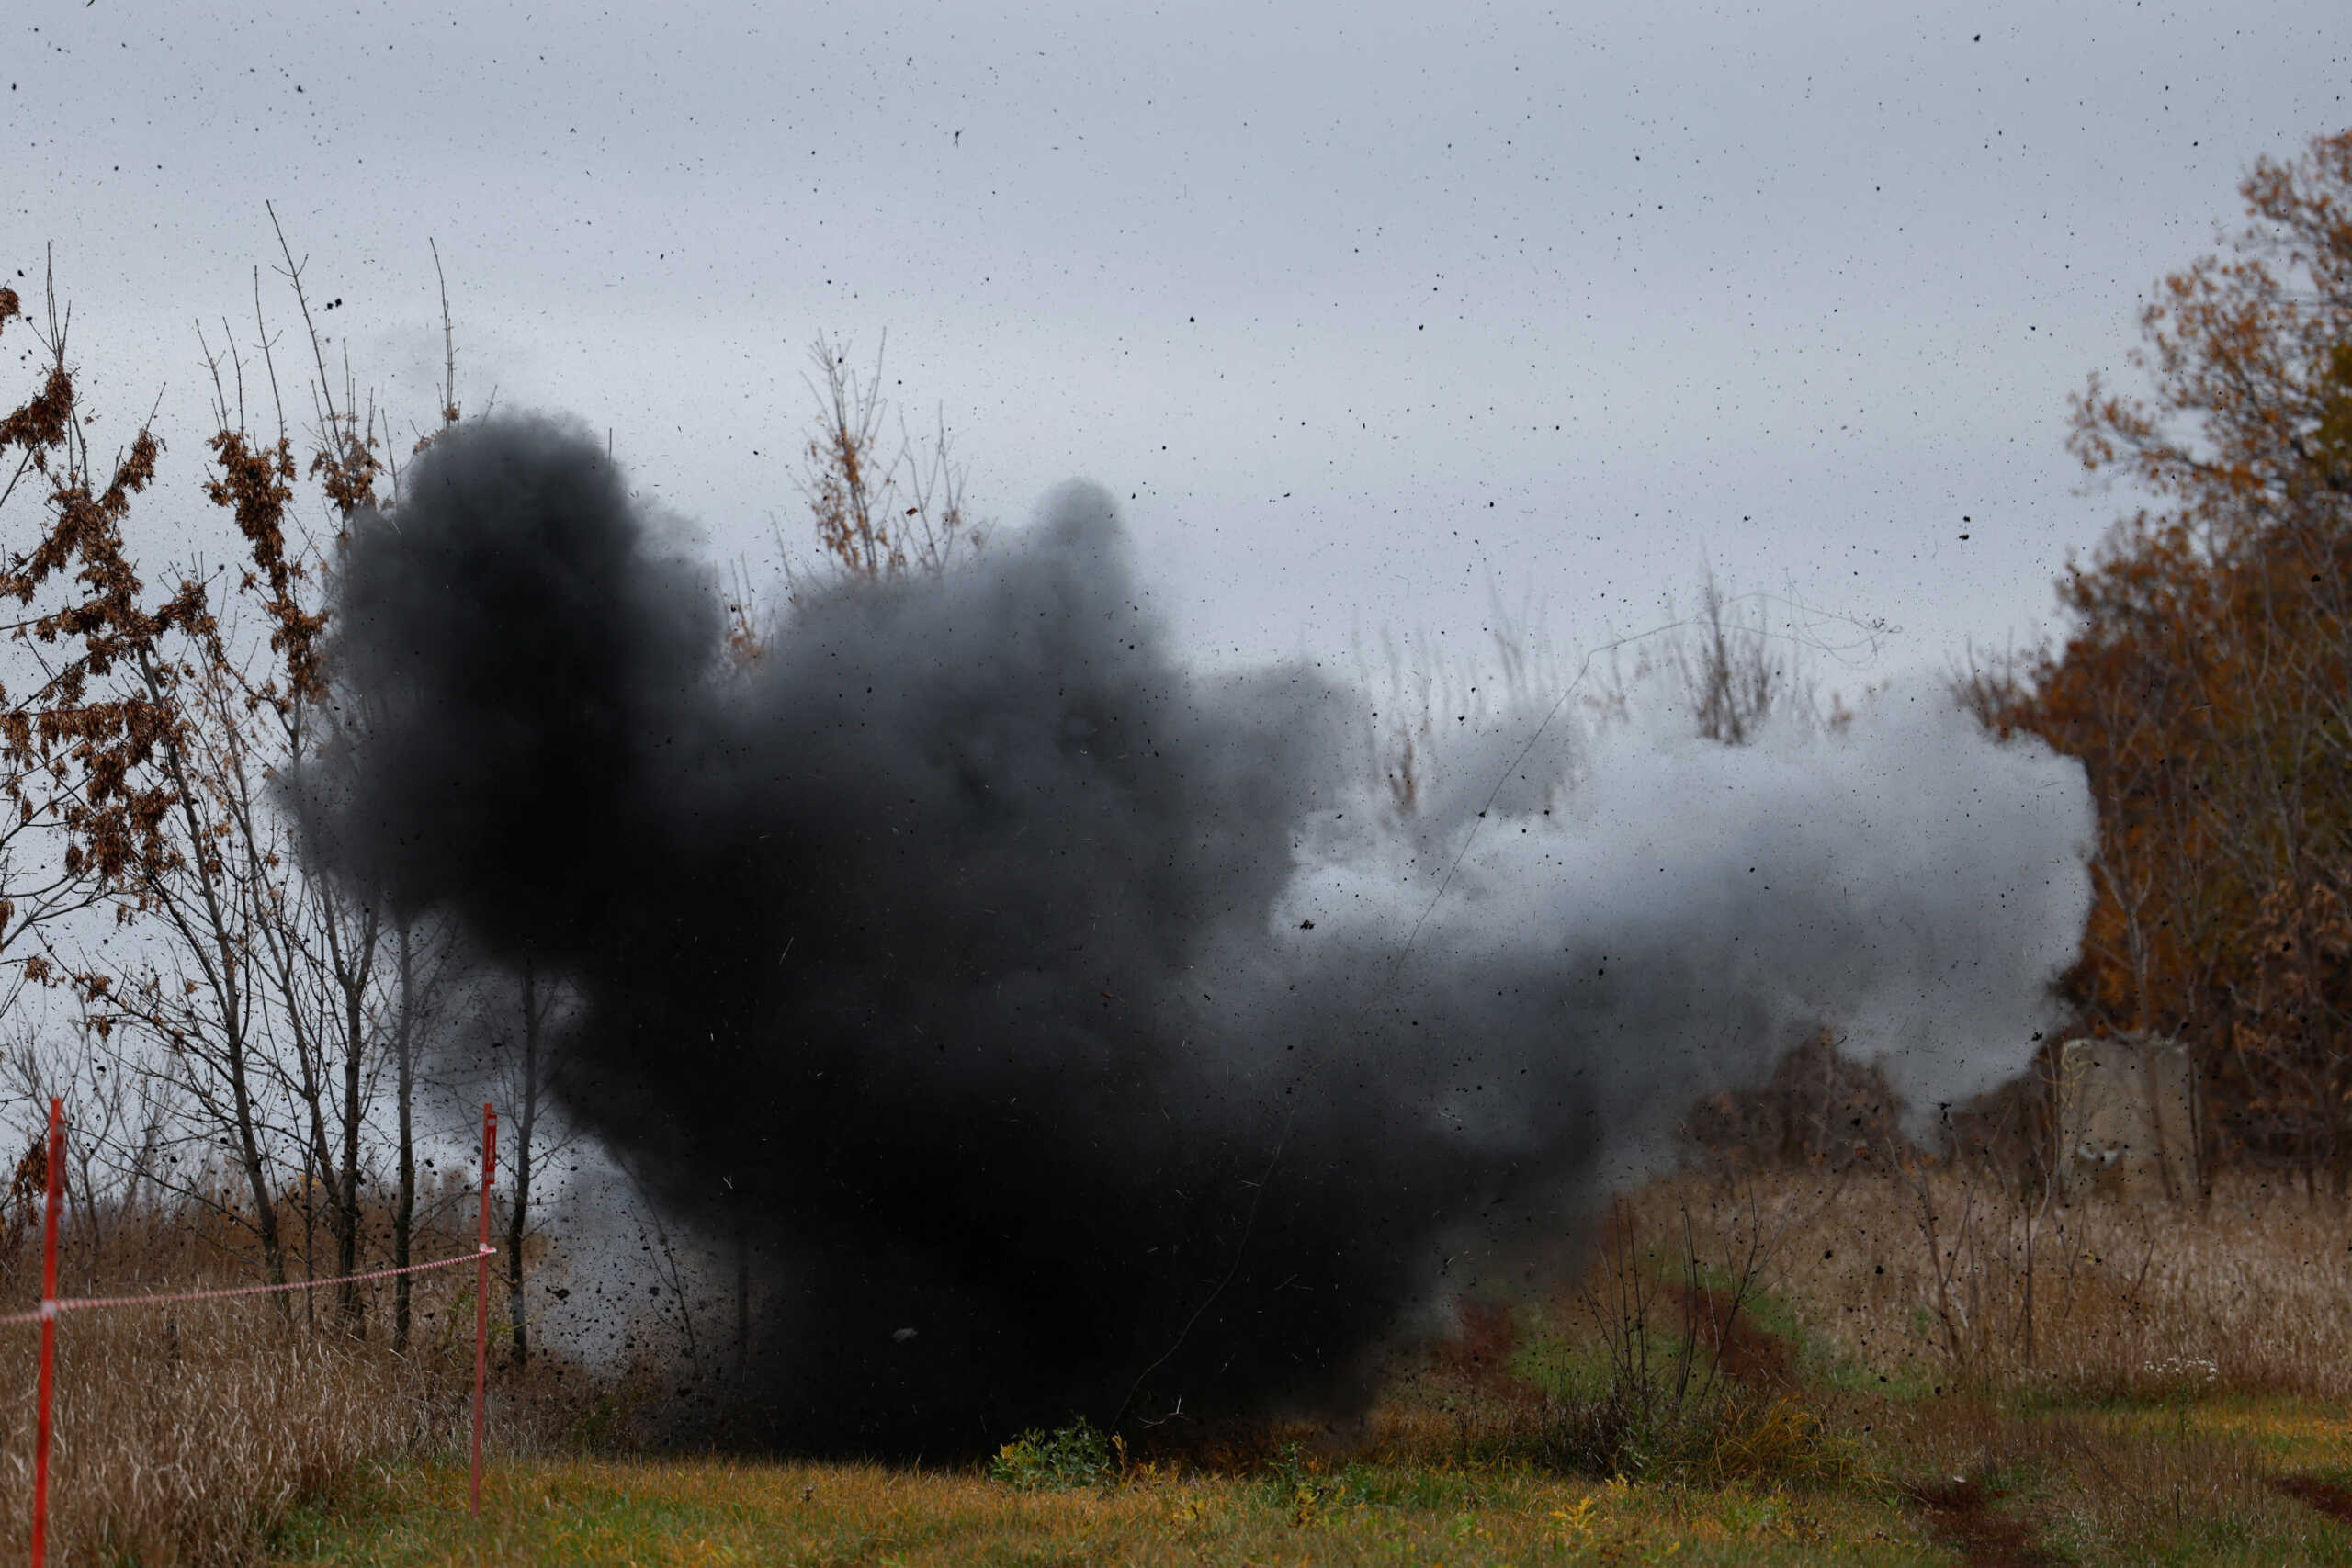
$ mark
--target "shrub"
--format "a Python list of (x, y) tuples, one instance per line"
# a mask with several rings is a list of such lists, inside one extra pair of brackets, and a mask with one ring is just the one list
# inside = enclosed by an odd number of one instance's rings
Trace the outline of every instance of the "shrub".
[(1858, 1469), (1854, 1446), (1830, 1431), (1813, 1406), (1799, 1398), (1732, 1387), (1675, 1406), (1650, 1405), (1617, 1393), (1560, 1403), (1545, 1426), (1539, 1446), (1541, 1458), (1562, 1470), (1596, 1476), (1675, 1481), (1709, 1486), (1742, 1481), (1813, 1486), (1846, 1479)]
[(1001, 1447), (989, 1467), (990, 1479), (1024, 1492), (1062, 1491), (1111, 1484), (1120, 1472), (1118, 1445), (1081, 1416), (1049, 1434), (1039, 1427), (1027, 1430)]

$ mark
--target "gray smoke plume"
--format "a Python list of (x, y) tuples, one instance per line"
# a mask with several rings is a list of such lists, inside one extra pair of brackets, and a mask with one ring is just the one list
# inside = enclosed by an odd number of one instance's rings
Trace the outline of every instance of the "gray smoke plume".
[(1939, 700), (1880, 705), (1838, 738), (1776, 737), (1745, 750), (1565, 723), (1468, 759), (1501, 793), (1460, 789), (1399, 828), (1349, 767), (1362, 699), (1302, 668), (1208, 680), (1182, 668), (1134, 583), (1109, 497), (1080, 485), (1051, 497), (1034, 527), (951, 575), (815, 595), (752, 664), (729, 659), (715, 587), (582, 432), (515, 417), (458, 429), (417, 460), (396, 513), (359, 520), (341, 584), (341, 675), (371, 719), (344, 785), (318, 793), (313, 843), (344, 873), (414, 908), (449, 911), (492, 958), (566, 977), (581, 1002), (560, 1044), (559, 1090), (570, 1113), (689, 1220), (752, 1231), (782, 1262), (745, 1410), (763, 1437), (804, 1448), (873, 1452), (977, 1449), (1041, 1419), (1340, 1407), (1363, 1397), (1374, 1349), (1419, 1303), (1555, 1252), (1619, 1156), (1701, 1091), (1759, 1077), (1798, 1026), (1839, 1022), (1926, 1100), (1952, 1100), (2019, 1066), (2086, 909), (2087, 796), (2078, 770), (2031, 746), (1992, 744)]

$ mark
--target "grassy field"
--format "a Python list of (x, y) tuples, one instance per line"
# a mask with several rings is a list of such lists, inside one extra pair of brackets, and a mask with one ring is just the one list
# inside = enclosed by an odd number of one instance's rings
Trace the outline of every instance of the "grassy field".
[[(2352, 1201), (2233, 1180), (2203, 1207), (2032, 1206), (1957, 1173), (1865, 1170), (1837, 1177), (1673, 1178), (1620, 1203), (1577, 1277), (1535, 1301), (1462, 1303), (1451, 1340), (1401, 1348), (1379, 1406), (1344, 1433), (1267, 1427), (1136, 1455), (1088, 1432), (1044, 1438), (988, 1462), (923, 1469), (632, 1453), (672, 1385), (597, 1382), (557, 1398), (501, 1374), (482, 1519), (468, 1518), (460, 1453), (471, 1360), (447, 1325), (472, 1316), (458, 1281), (428, 1297), (430, 1340), (405, 1357), (233, 1303), (69, 1323), (62, 1336), (56, 1562), (135, 1564), (726, 1563), (1618, 1563), (2352, 1564)], [(25, 1495), (28, 1402), (0, 1409), (0, 1478)], [(0, 1553), (23, 1550), (22, 1517), (0, 1517)]]
[(288, 1525), (281, 1562), (318, 1564), (535, 1563), (1080, 1564), (1460, 1563), (1592, 1561), (1904, 1564), (1944, 1562), (1923, 1526), (1890, 1499), (1577, 1483), (1504, 1471), (1365, 1467), (1351, 1474), (1348, 1497), (1290, 1495), (1273, 1479), (1193, 1474), (1050, 1495), (1023, 1495), (976, 1475), (856, 1467), (677, 1461), (637, 1463), (547, 1461), (503, 1472), (478, 1526), (466, 1517), (463, 1473), (408, 1468), (377, 1475), (331, 1513), (301, 1515)]
[(1585, 1281), (1549, 1303), (1466, 1306), (1455, 1340), (1402, 1359), (1379, 1408), (1347, 1438), (1276, 1428), (1140, 1461), (1083, 1434), (959, 1469), (543, 1457), (497, 1465), (479, 1524), (466, 1517), (462, 1473), (415, 1460), (372, 1462), (280, 1518), (270, 1560), (290, 1566), (487, 1563), (1104, 1564), (1954, 1563), (1983, 1567), (2352, 1563), (2352, 1289), (2343, 1247), (2347, 1206), (2244, 1184), (2200, 1210), (2023, 1209), (1955, 1178), (1865, 1174), (1834, 1180), (1665, 1181), (1620, 1205)]
[[(1302, 1472), (1275, 1464), (1256, 1474), (1146, 1471), (1101, 1486), (1026, 1495), (975, 1472), (703, 1460), (544, 1460), (500, 1465), (487, 1486), (481, 1520), (468, 1518), (463, 1471), (407, 1463), (368, 1470), (329, 1503), (300, 1509), (279, 1529), (274, 1562), (340, 1568), (458, 1563), (804, 1564), (1453, 1564), (1589, 1562), (1940, 1564), (2352, 1563), (2352, 1527), (2328, 1517), (2336, 1495), (2301, 1497), (2279, 1477), (2344, 1478), (2352, 1424), (2337, 1406), (2226, 1400), (2191, 1410), (2128, 1408), (2010, 1414), (1967, 1408), (1916, 1413), (1861, 1474), (1832, 1486), (1575, 1480), (1499, 1462), (1334, 1463)], [(1970, 1453), (1963, 1472), (1937, 1469), (1955, 1438)], [(1980, 1445), (1988, 1420), (1999, 1432), (1994, 1450)]]

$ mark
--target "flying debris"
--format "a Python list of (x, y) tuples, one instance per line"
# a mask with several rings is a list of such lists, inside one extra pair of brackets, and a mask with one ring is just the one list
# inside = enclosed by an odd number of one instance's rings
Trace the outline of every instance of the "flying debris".
[(2088, 807), (2079, 770), (2029, 744), (1995, 745), (1940, 701), (1880, 704), (1834, 737), (1777, 738), (1737, 750), (1631, 725), (1599, 733), (1536, 711), (1448, 741), (1450, 780), (1399, 821), (1359, 773), (1361, 696), (1299, 665), (1214, 676), (1187, 669), (1143, 604), (1112, 499), (1087, 484), (1057, 491), (1032, 525), (952, 573), (813, 595), (753, 664), (730, 663), (719, 590), (671, 521), (631, 497), (600, 439), (564, 421), (507, 416), (454, 428), (416, 458), (393, 518), (357, 519), (341, 585), (340, 673), (371, 716), (364, 735), (300, 780), (312, 852), (407, 909), (447, 911), (492, 957), (567, 976), (580, 1000), (555, 1045), (561, 1102), (683, 1222), (758, 1238), (774, 1272), (738, 1427), (800, 1450), (881, 1453), (985, 1449), (1028, 1424), (1350, 1408), (1363, 1400), (1382, 1346), (1444, 1292), (1522, 1280), (1577, 1231), (1607, 1168), (1700, 1092), (1761, 1077), (1797, 1028), (1837, 1019), (1925, 1103), (1953, 1099), (2020, 1066), (2087, 906)]

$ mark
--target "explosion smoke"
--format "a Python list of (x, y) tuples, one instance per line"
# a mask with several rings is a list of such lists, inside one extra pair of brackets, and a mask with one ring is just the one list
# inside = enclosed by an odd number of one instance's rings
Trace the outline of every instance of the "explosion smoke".
[[(495, 959), (568, 976), (582, 1002), (559, 1048), (564, 1106), (684, 1216), (756, 1233), (785, 1258), (762, 1335), (757, 1406), (767, 1437), (808, 1449), (952, 1451), (1067, 1416), (1329, 1407), (1356, 1399), (1381, 1339), (1433, 1292), (1529, 1265), (1598, 1190), (1600, 1170), (1698, 1092), (1761, 1075), (1796, 1025), (1834, 1019), (1882, 1049), (1911, 1089), (1949, 1100), (2018, 1066), (2086, 909), (2087, 802), (2078, 770), (2030, 745), (1996, 746), (1937, 701), (1863, 716), (1846, 737), (1742, 750), (1557, 729), (1494, 801), (1441, 801), (1400, 832), (1344, 765), (1360, 699), (1301, 668), (1209, 680), (1179, 666), (1131, 577), (1110, 499), (1087, 486), (1058, 491), (1033, 529), (951, 575), (816, 595), (754, 664), (730, 661), (714, 584), (625, 490), (596, 443), (562, 424), (509, 417), (452, 431), (415, 462), (396, 514), (358, 521), (341, 588), (343, 674), (369, 721), (341, 788), (314, 790), (314, 844), (347, 874), (411, 908), (448, 910)], [(1454, 885), (1405, 944), (1467, 841)]]

